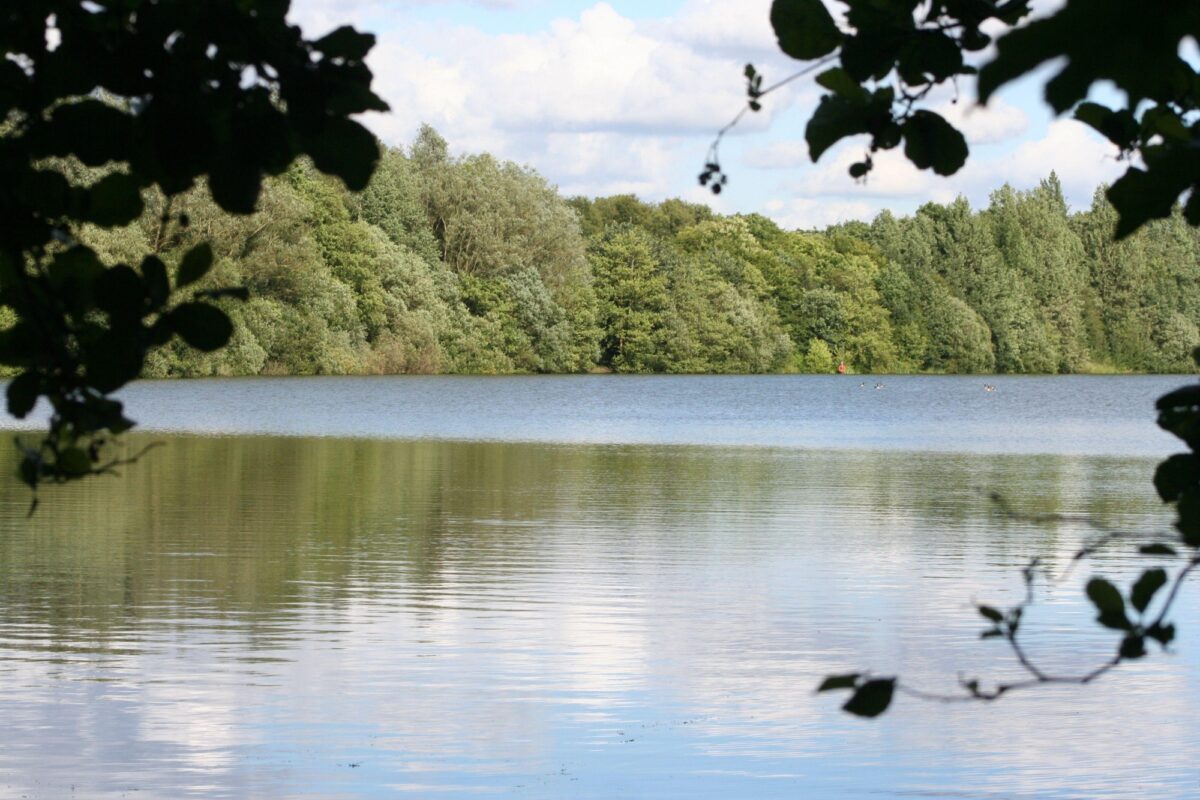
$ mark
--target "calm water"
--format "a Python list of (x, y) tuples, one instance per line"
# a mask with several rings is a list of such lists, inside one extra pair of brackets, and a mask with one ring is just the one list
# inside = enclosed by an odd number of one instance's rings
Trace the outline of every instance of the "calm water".
[[(998, 516), (985, 494), (998, 489), (1023, 511), (1080, 514), (1133, 531), (1164, 531), (1171, 521), (1148, 484), (1157, 457), (1175, 448), (1152, 429), (1152, 400), (1182, 378), (996, 379), (992, 394), (975, 378), (866, 379), (775, 378), (517, 379), (238, 380), (139, 384), (126, 394), (133, 416), (159, 430), (224, 431), (224, 436), (153, 434), (130, 443), (166, 442), (121, 478), (50, 491), (32, 520), (24, 519), (29, 497), (9, 480), (0, 486), (0, 797), (437, 798), (1128, 798), (1200, 796), (1200, 651), (1194, 629), (1200, 594), (1186, 589), (1176, 617), (1185, 624), (1175, 652), (1123, 668), (1092, 687), (1037, 690), (990, 706), (944, 706), (901, 697), (887, 717), (868, 723), (840, 715), (836, 698), (811, 692), (824, 673), (870, 668), (929, 690), (953, 690), (958, 672), (1003, 680), (1018, 674), (1002, 645), (983, 641), (971, 600), (1012, 603), (1020, 593), (1019, 569), (1037, 555), (1060, 573), (1090, 531), (1077, 521), (1038, 526)], [(1052, 670), (1083, 670), (1107, 657), (1115, 641), (1091, 625), (1078, 588), (1094, 569), (1127, 579), (1142, 565), (1122, 544), (1042, 593), (1029, 618), (1028, 649)]]
[[(782, 446), (812, 449), (872, 449), (966, 452), (1157, 456), (1175, 451), (1175, 440), (1154, 426), (1153, 400), (1187, 380), (1182, 376), (1070, 377), (836, 376), (600, 376), (438, 377), (300, 378), (141, 382), (122, 393), (130, 414), (147, 430), (186, 432), (521, 442)], [(985, 382), (997, 388), (986, 393)]]

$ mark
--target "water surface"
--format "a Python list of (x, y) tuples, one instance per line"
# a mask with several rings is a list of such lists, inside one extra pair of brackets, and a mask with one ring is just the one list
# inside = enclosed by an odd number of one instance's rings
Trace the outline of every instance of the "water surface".
[(121, 392), (130, 414), (144, 429), (210, 433), (586, 443), (778, 446), (820, 449), (874, 449), (994, 453), (1034, 453), (1155, 456), (1174, 451), (1174, 440), (1154, 426), (1154, 399), (1189, 380), (1180, 376), (607, 376), (264, 378), (138, 382)]
[[(1151, 380), (1118, 380), (1110, 406), (1083, 403), (1117, 430), (1093, 455), (1036, 410), (1059, 402), (1001, 381), (977, 406), (943, 399), (967, 432), (994, 426), (961, 410), (1001, 401), (1030, 411), (1006, 422), (1002, 442), (1040, 442), (1045, 453), (970, 454), (974, 434), (944, 435), (944, 449), (821, 449), (745, 446), (766, 438), (746, 417), (788, 420), (795, 412), (763, 399), (794, 396), (788, 380), (737, 378), (705, 408), (689, 378), (637, 384), (639, 437), (695, 437), (713, 419), (709, 445), (438, 440), (383, 412), (364, 386), (388, 387), (445, 435), (461, 408), (495, 408), (476, 422), (489, 435), (516, 425), (560, 439), (589, 430), (610, 406), (609, 380), (395, 381), (232, 381), (138, 384), (128, 395), (134, 415), (164, 428), (190, 405), (202, 430), (275, 424), (293, 436), (144, 435), (166, 443), (121, 478), (51, 490), (31, 521), (24, 518), (29, 496), (11, 481), (0, 485), (0, 785), (2, 797), (281, 798), (470, 797), (587, 798), (1129, 798), (1199, 796), (1200, 652), (1191, 627), (1200, 599), (1190, 587), (1180, 601), (1182, 635), (1175, 653), (1125, 667), (1093, 686), (1042, 689), (989, 706), (945, 706), (902, 697), (888, 716), (870, 723), (847, 718), (812, 688), (828, 672), (873, 668), (929, 690), (952, 691), (959, 673), (1001, 680), (1020, 674), (1002, 645), (981, 641), (973, 599), (1005, 605), (1020, 595), (1019, 569), (1037, 555), (1061, 576), (1075, 548), (1095, 534), (1078, 520), (1039, 525), (999, 515), (985, 495), (1000, 490), (1021, 511), (1077, 514), (1133, 532), (1163, 531), (1171, 522), (1148, 484), (1155, 463), (1132, 432), (1147, 430), (1139, 397), (1161, 391)], [(1129, 581), (1144, 563), (1120, 545), (1041, 593), (1028, 623), (1030, 652), (1049, 668), (1067, 673), (1097, 664), (1116, 646), (1112, 636), (1089, 625), (1079, 586), (1096, 569)], [(894, 378), (835, 421), (839, 430), (855, 429), (857, 408), (901, 437), (905, 426), (869, 402), (899, 388)], [(299, 436), (323, 414), (334, 430), (379, 416), (376, 439)], [(223, 394), (224, 386), (253, 399), (274, 392), (274, 413)], [(579, 426), (569, 429), (563, 396), (578, 388)], [(242, 416), (219, 420), (210, 408), (219, 398)], [(365, 398), (359, 411), (344, 411), (350, 395)], [(933, 381), (952, 399), (960, 387)], [(512, 398), (527, 400), (524, 424)]]

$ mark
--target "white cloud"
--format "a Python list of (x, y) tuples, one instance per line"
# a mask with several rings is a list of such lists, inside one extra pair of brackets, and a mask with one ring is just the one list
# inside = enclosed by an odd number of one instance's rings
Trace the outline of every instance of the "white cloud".
[[(292, 0), (288, 16), (291, 23), (300, 25), (308, 37), (318, 36), (342, 25), (350, 24), (360, 27), (365, 20), (393, 18), (412, 8), (445, 5), (449, 0)], [(515, 9), (523, 4), (518, 0), (469, 0), (469, 4), (494, 9)]]
[(685, 42), (704, 52), (729, 54), (744, 60), (780, 59), (777, 41), (769, 20), (771, 0), (688, 0), (677, 14), (668, 20), (651, 25), (650, 29), (660, 36)]
[(775, 199), (767, 201), (764, 206), (767, 215), (784, 229), (814, 229), (852, 220), (868, 220), (874, 217), (878, 209), (871, 204), (863, 201), (835, 201), (798, 197), (785, 200)]
[(1110, 183), (1124, 173), (1128, 165), (1117, 160), (1118, 149), (1106, 140), (1102, 139), (1083, 124), (1069, 119), (1061, 119), (1051, 123), (1044, 138), (1022, 143), (1010, 156), (982, 165), (978, 180), (987, 181), (992, 189), (1007, 181), (1019, 187), (1031, 185), (1044, 178), (1052, 171), (1058, 175), (1068, 200), (1074, 206), (1087, 206), (1094, 188), (1101, 183)]
[(1029, 126), (1029, 120), (1024, 111), (996, 97), (986, 107), (972, 102), (944, 103), (932, 109), (946, 118), (949, 122), (962, 131), (970, 145), (997, 143), (1016, 138), (1025, 133)]
[(1007, 182), (1020, 189), (1030, 188), (1053, 172), (1058, 175), (1068, 200), (1074, 206), (1086, 205), (1098, 183), (1113, 181), (1124, 172), (1126, 165), (1116, 160), (1117, 149), (1078, 122), (1065, 119), (1053, 121), (1041, 138), (1023, 142), (1013, 150), (996, 151), (985, 148), (972, 152), (966, 166), (953, 176), (945, 177), (916, 169), (904, 156), (901, 149), (874, 154), (875, 167), (865, 182), (857, 182), (848, 176), (849, 165), (861, 159), (865, 142), (843, 144), (821, 162), (789, 185), (792, 190), (804, 197), (836, 196), (849, 198), (898, 199), (945, 202), (963, 194), (977, 205), (985, 204), (989, 193)]
[[(382, 32), (370, 58), (378, 92), (392, 106), (392, 113), (366, 117), (373, 130), (390, 144), (409, 141), (422, 121), (436, 126), (457, 153), (485, 151), (535, 167), (568, 194), (636, 193), (648, 199), (698, 192), (693, 181), (711, 137), (744, 103), (743, 62), (753, 60), (772, 82), (796, 65), (778, 53), (769, 22), (770, 0), (682, 0), (674, 14), (656, 19), (634, 19), (618, 10), (622, 0), (601, 3), (518, 34), (494, 34), (457, 22), (471, 16), (448, 12), (432, 23), (428, 11), (405, 20), (404, 8), (437, 5), (434, 0), (297, 0), (292, 15), (309, 33), (346, 22)], [(720, 201), (736, 210), (758, 208), (785, 189), (797, 199), (772, 212), (790, 225), (814, 225), (865, 215), (887, 205), (902, 210), (929, 200), (946, 201), (961, 193), (980, 205), (990, 191), (1006, 181), (1024, 189), (1056, 169), (1073, 205), (1087, 202), (1096, 183), (1113, 180), (1122, 170), (1109, 146), (1074, 122), (1053, 121), (1040, 138), (1030, 139), (1030, 116), (1007, 95), (980, 109), (967, 97), (954, 105), (952, 87), (940, 87), (926, 101), (963, 130), (973, 148), (967, 167), (948, 180), (913, 168), (898, 150), (875, 155), (876, 167), (864, 185), (848, 177), (847, 168), (865, 155), (864, 137), (841, 144), (813, 166), (802, 133), (804, 111), (813, 107), (819, 91), (810, 81), (799, 81), (769, 98), (762, 113), (745, 116), (724, 158), (736, 178)], [(477, 0), (476, 5), (554, 9), (533, 0)], [(753, 168), (772, 170), (767, 181)], [(752, 173), (739, 180), (739, 169)]]
[[(558, 18), (538, 30), (514, 34), (492, 34), (468, 26), (414, 21), (383, 26), (369, 63), (375, 75), (375, 90), (391, 105), (391, 113), (366, 117), (367, 124), (389, 144), (410, 141), (420, 123), (430, 123), (444, 135), (456, 152), (485, 151), (534, 166), (567, 191), (594, 194), (619, 191), (659, 197), (680, 193), (680, 175), (700, 168), (707, 140), (746, 102), (742, 64), (751, 57), (774, 55), (781, 65), (768, 20), (769, 0), (691, 0), (670, 18), (634, 20), (601, 1), (575, 16)], [(306, 27), (332, 28), (338, 15), (361, 27), (385, 4), (382, 0), (351, 0), (347, 7), (307, 0), (296, 6), (293, 17)], [(763, 113), (747, 116), (738, 132), (760, 132), (794, 100), (795, 91), (780, 90)]]

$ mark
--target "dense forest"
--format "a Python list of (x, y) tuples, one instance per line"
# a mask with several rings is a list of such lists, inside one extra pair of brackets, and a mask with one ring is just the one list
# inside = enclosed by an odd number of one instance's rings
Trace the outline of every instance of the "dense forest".
[(368, 189), (356, 195), (302, 163), (266, 184), (256, 215), (241, 217), (221, 213), (202, 186), (173, 200), (171, 214), (186, 213), (188, 226), (164, 225), (164, 202), (151, 199), (141, 221), (118, 231), (88, 230), (85, 238), (107, 261), (136, 263), (150, 249), (171, 265), (199, 241), (211, 241), (219, 263), (206, 280), (214, 286), (243, 285), (252, 293), (248, 302), (227, 301), (237, 331), (228, 348), (207, 355), (176, 342), (150, 355), (147, 377), (276, 374), (579, 372), (591, 370), (689, 373), (830, 372), (842, 361), (854, 372), (1034, 373), (1192, 370), (1190, 354), (1200, 341), (1200, 234), (1176, 214), (1117, 244), (1111, 240), (1117, 215), (1099, 190), (1088, 210), (1072, 213), (1053, 174), (1031, 191), (998, 188), (986, 209), (973, 210), (965, 200), (924, 206), (911, 218), (882, 214), (871, 223), (846, 223), (821, 232), (785, 231), (761, 215), (716, 216), (707, 207), (675, 200), (650, 205), (630, 196), (566, 199), (532, 170), (485, 155), (451, 157), (442, 137), (426, 127), (409, 149), (389, 149)]

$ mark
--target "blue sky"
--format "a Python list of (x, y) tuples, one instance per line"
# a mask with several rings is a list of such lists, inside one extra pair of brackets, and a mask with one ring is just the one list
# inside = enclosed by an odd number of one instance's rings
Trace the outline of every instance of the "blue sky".
[(819, 226), (847, 219), (869, 219), (884, 208), (907, 214), (925, 201), (947, 201), (962, 193), (978, 206), (1004, 182), (1027, 189), (1055, 168), (1074, 207), (1086, 206), (1096, 186), (1123, 172), (1111, 147), (1078, 123), (1051, 117), (1042, 104), (1035, 81), (1010, 87), (985, 110), (973, 104), (973, 86), (960, 84), (958, 100), (949, 88), (930, 99), (932, 105), (963, 125), (973, 152), (967, 169), (948, 179), (916, 171), (897, 152), (876, 157), (877, 169), (865, 185), (850, 180), (845, 169), (864, 152), (863, 142), (845, 142), (811, 165), (803, 141), (803, 126), (820, 93), (808, 80), (766, 100), (766, 111), (748, 118), (721, 150), (731, 183), (718, 200), (695, 185), (711, 137), (743, 105), (742, 65), (753, 61), (770, 81), (789, 74), (796, 65), (777, 51), (768, 21), (769, 0), (608, 0), (601, 2), (533, 0), (484, 0), (448, 2), (433, 0), (293, 0), (292, 18), (314, 36), (345, 22), (378, 34), (379, 44), (371, 59), (377, 87), (394, 111), (365, 120), (387, 143), (405, 144), (423, 121), (434, 125), (459, 153), (486, 151), (533, 167), (568, 194), (635, 193), (650, 201), (675, 196), (709, 203), (722, 212), (763, 212), (788, 227)]

